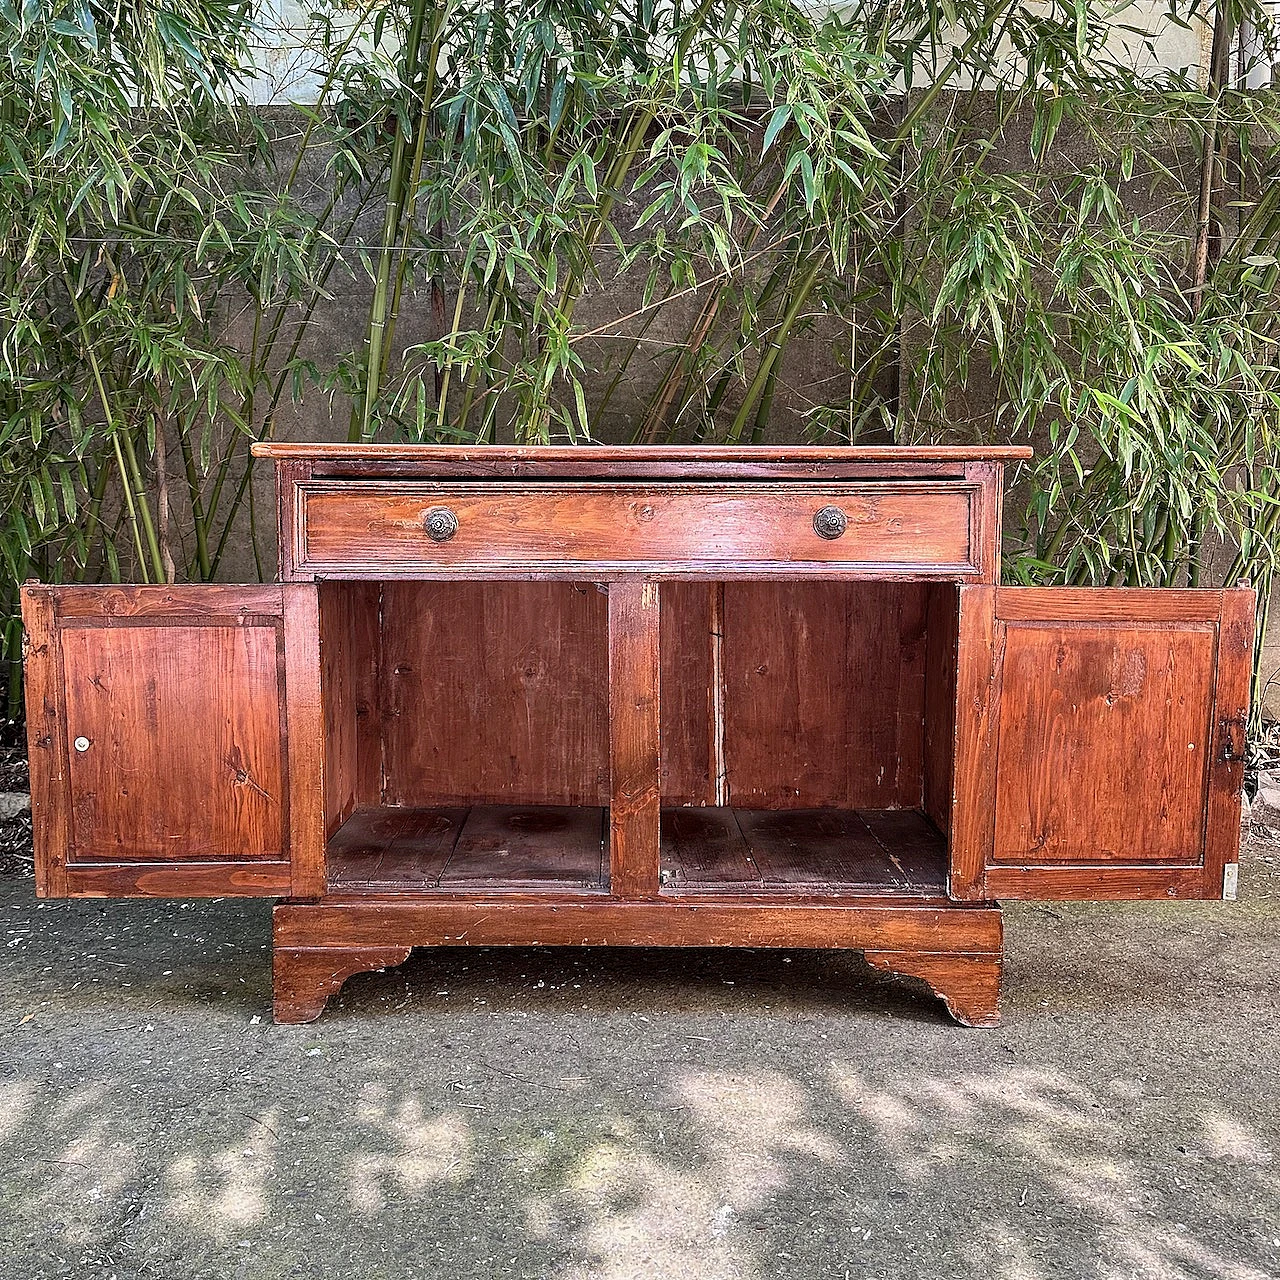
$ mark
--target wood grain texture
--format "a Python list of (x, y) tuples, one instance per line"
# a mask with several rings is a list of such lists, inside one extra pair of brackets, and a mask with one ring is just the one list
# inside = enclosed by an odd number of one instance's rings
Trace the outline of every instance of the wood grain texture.
[(876, 951), (869, 950), (864, 953), (865, 960), (873, 966), (895, 974), (922, 980), (942, 1000), (951, 1016), (962, 1025), (970, 1027), (993, 1027), (999, 1024), (999, 999), (1002, 971), (1002, 958), (1000, 954), (967, 955)]
[(980, 900), (984, 893), (984, 877), (994, 843), (996, 775), (992, 765), (998, 714), (998, 676), (1000, 661), (995, 613), (996, 587), (976, 585), (960, 589), (957, 649), (955, 747), (953, 769), (948, 893), (959, 901)]
[(1142, 630), (1126, 622), (1066, 626), (1053, 623), (1005, 622), (997, 749), (993, 764), (998, 778), (993, 863), (1016, 865), (1099, 862), (1200, 864), (1203, 860), (1207, 761), (1211, 751), (1216, 627), (1195, 622)]
[(1203, 897), (1214, 899), (1223, 897), (1225, 867), (1238, 861), (1241, 835), (1239, 816), (1244, 779), (1251, 676), (1255, 639), (1256, 593), (1247, 587), (1223, 591), (1216, 659), (1216, 683), (1212, 721), (1214, 736), (1209, 764)]
[(980, 581), (995, 584), (999, 582), (1001, 547), (1003, 464), (989, 459), (967, 461), (964, 465), (966, 479), (974, 483), (975, 487), (973, 499), (970, 506), (970, 539), (973, 550), (973, 560), (978, 572)]
[(57, 896), (93, 898), (157, 897), (167, 898), (280, 897), (292, 895), (292, 867), (289, 861), (259, 859), (251, 860), (223, 859), (201, 862), (201, 850), (193, 849), (186, 852), (181, 860), (138, 862), (106, 862), (95, 864), (76, 864), (67, 866), (64, 891)]
[(815, 810), (754, 811), (723, 808), (665, 809), (662, 816), (662, 851), (665, 889), (671, 893), (710, 892), (758, 893), (763, 896), (801, 895), (870, 896), (893, 894), (936, 897), (944, 892), (946, 877), (946, 842), (923, 816), (913, 811), (861, 811)]
[[(586, 481), (570, 485), (500, 486), (492, 484), (314, 480), (297, 486), (295, 572), (372, 578), (550, 574), (569, 577), (641, 571), (645, 577), (679, 576), (693, 569), (709, 575), (790, 576), (805, 566), (830, 571), (886, 569), (962, 577), (978, 575), (971, 539), (970, 508), (976, 489), (958, 482), (760, 486), (724, 484), (635, 485)], [(831, 541), (817, 535), (813, 523), (816, 513), (828, 505), (838, 506), (849, 520), (845, 534)], [(446, 541), (434, 542), (423, 527), (427, 512), (443, 506), (457, 517), (457, 533)]]
[(411, 893), (429, 892), (439, 887), (441, 875), (452, 854), (469, 812), (468, 808), (399, 808), (371, 807), (357, 810), (329, 839), (327, 849), (328, 887), (338, 892)]
[(335, 895), (319, 903), (283, 903), (273, 909), (276, 947), (334, 946), (355, 949), (385, 945), (412, 946), (574, 945), (824, 947), (864, 950), (995, 953), (1002, 949), (1001, 913), (995, 905), (960, 906), (944, 899), (864, 898), (856, 903), (810, 902), (765, 903), (721, 897), (711, 900), (621, 901), (613, 898), (549, 897), (522, 900), (478, 896), (468, 900), (342, 898)]
[(567, 890), (578, 888), (601, 890), (604, 880), (605, 814), (600, 808), (555, 806), (523, 807), (474, 806), (468, 814), (439, 878), (440, 888), (491, 890), (551, 887)]
[(324, 807), (326, 836), (330, 836), (357, 808), (379, 805), (382, 793), (381, 710), (379, 688), (381, 661), (381, 589), (377, 583), (335, 583), (318, 585), (322, 702), (324, 717)]
[(39, 897), (67, 897), (66, 861), (70, 842), (68, 823), (70, 810), (68, 744), (64, 733), (63, 686), (54, 613), (54, 596), (50, 589), (31, 584), (22, 587), (21, 602), (24, 631), (23, 654), (36, 890)]
[[(952, 891), (958, 897), (1098, 898), (1221, 897), (1222, 868), (1238, 844), (1236, 752), (1219, 746), (1223, 724), (1238, 720), (1245, 682), (1241, 654), (1251, 648), (1248, 592), (1228, 603), (1218, 591), (1009, 589), (961, 588), (961, 661)], [(1232, 681), (1227, 718), (1218, 713), (1220, 679)], [(1223, 639), (1223, 611), (1233, 611), (1234, 639)]]
[(250, 446), (254, 457), (311, 461), (387, 461), (394, 465), (413, 463), (450, 467), (469, 464), (492, 467), (522, 463), (565, 467), (565, 474), (594, 475), (604, 465), (671, 466), (684, 469), (701, 464), (838, 464), (845, 461), (872, 463), (879, 469), (901, 462), (950, 463), (1029, 460), (1033, 450), (1020, 446), (651, 446), (540, 446), (301, 443), (263, 441)]
[(358, 973), (396, 967), (408, 959), (411, 948), (396, 946), (381, 946), (372, 948), (350, 949), (323, 947), (276, 948), (273, 955), (273, 1020), (280, 1024), (305, 1024), (320, 1017), (329, 998), (336, 994), (346, 980)]
[(196, 854), (205, 859), (278, 859), (285, 856), (285, 762), (282, 748), (278, 627), (209, 624), (153, 626), (144, 621), (120, 627), (63, 627), (60, 632), (66, 700), (65, 738), (88, 742), (84, 749), (70, 749), (71, 862), (171, 861)]
[(607, 604), (605, 595), (588, 583), (387, 583), (383, 597), (383, 699), (387, 716), (383, 732), (385, 763), (384, 802), (393, 805), (420, 806), (479, 803), (607, 805), (609, 776)]
[(956, 694), (959, 599), (957, 588), (949, 584), (931, 584), (926, 589), (925, 689), (923, 715), (922, 786), (922, 808), (943, 834), (949, 832), (951, 823), (956, 725)]
[(773, 888), (809, 887), (812, 891), (851, 892), (902, 891), (928, 895), (944, 892), (946, 863), (945, 846), (940, 836), (920, 814), (907, 811), (780, 810), (736, 810), (737, 820), (764, 885)]
[(50, 896), (222, 896), (287, 892), (290, 887), (289, 762), (286, 751), (284, 597), (281, 587), (165, 586), (41, 587), (26, 588), (33, 780), (39, 888)]
[(660, 600), (657, 582), (629, 581), (609, 584), (608, 613), (610, 778), (609, 849), (610, 892), (617, 897), (640, 898), (655, 896), (659, 887), (660, 765)]
[[(924, 744), (922, 725), (927, 669), (923, 584), (661, 584), (661, 709), (663, 803), (704, 805), (728, 799), (727, 760), (736, 754), (739, 793), (794, 807), (920, 805)], [(396, 583), (383, 586), (381, 639), (386, 803), (412, 806), (478, 803), (608, 804), (607, 607), (603, 593), (586, 584), (494, 582), (481, 584)], [(322, 600), (360, 584), (322, 584)], [(347, 749), (330, 734), (330, 764)], [(367, 652), (371, 641), (362, 641), (351, 653)], [(937, 712), (950, 725), (949, 705)], [(726, 592), (738, 604), (724, 610)], [(360, 758), (379, 754), (374, 744)]]
[(1000, 587), (998, 597), (998, 615), (1003, 623), (1079, 622), (1089, 626), (1109, 622), (1127, 624), (1172, 622), (1181, 624), (1202, 623), (1216, 625), (1220, 619), (1223, 592), (1212, 589), (1066, 588)]
[(111, 585), (32, 587), (37, 591), (49, 592), (60, 623), (81, 622), (87, 625), (112, 626), (144, 621), (154, 624), (197, 625), (202, 621), (249, 621), (256, 617), (279, 618), (283, 597), (281, 586), (272, 584), (239, 586), (222, 584), (132, 585)]
[(718, 673), (715, 652), (721, 638), (716, 632), (720, 625), (717, 601), (723, 590), (723, 584), (672, 582), (661, 585), (661, 770), (663, 803), (675, 805), (706, 805), (716, 803), (716, 784), (721, 754), (717, 751), (716, 714)]
[(291, 892), (298, 898), (323, 895), (326, 881), (325, 856), (324, 711), (320, 661), (320, 626), (317, 588), (311, 584), (287, 584), (284, 589), (282, 676), (284, 680), (288, 732), (287, 811), (288, 852), (292, 870)]
[(725, 588), (725, 753), (729, 803), (738, 808), (859, 808), (918, 807), (921, 802), (925, 671), (924, 587), (919, 584), (873, 583), (729, 583)]
[(300, 518), (300, 485), (310, 478), (313, 464), (310, 459), (298, 457), (279, 458), (275, 466), (276, 509), (278, 537), (278, 577), (282, 583), (305, 580), (310, 576), (298, 571)]
[(751, 858), (747, 843), (732, 809), (725, 807), (664, 808), (661, 817), (661, 837), (662, 881), (664, 888), (673, 891), (731, 886), (740, 890), (764, 887), (760, 869)]
[(1104, 864), (1095, 861), (1084, 865), (1037, 865), (1027, 866), (993, 865), (988, 868), (984, 880), (985, 895), (990, 899), (1047, 901), (1060, 900), (1105, 901), (1156, 899), (1200, 900), (1209, 897), (1221, 898), (1221, 883), (1211, 895), (1206, 892), (1203, 869), (1200, 865), (1183, 866)]

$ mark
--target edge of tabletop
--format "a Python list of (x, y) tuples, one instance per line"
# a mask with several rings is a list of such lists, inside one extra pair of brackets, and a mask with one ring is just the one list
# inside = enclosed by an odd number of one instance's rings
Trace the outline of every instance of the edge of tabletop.
[(489, 445), (434, 445), (342, 443), (289, 443), (272, 441), (251, 444), (252, 456), (277, 460), (360, 459), (415, 462), (447, 461), (500, 461), (579, 460), (584, 467), (600, 463), (656, 461), (757, 462), (767, 463), (882, 462), (1010, 462), (1030, 460), (1034, 452), (1029, 446), (790, 446), (562, 445), (515, 446)]

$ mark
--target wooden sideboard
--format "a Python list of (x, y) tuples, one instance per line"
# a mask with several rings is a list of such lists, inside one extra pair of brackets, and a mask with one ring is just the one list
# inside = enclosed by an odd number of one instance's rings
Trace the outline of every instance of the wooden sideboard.
[(25, 586), (23, 598), (37, 883), (41, 896), (274, 896), (275, 1018), (309, 1021), (352, 973), (402, 963), (414, 946), (519, 944), (854, 948), (875, 966), (925, 980), (961, 1023), (995, 1022), (1003, 951), (1000, 899), (1233, 898), (1254, 606), (1251, 590), (1022, 589), (998, 586), (1002, 468), (1027, 450), (904, 448), (549, 448), (256, 445), (276, 467), (280, 528), (278, 585)]

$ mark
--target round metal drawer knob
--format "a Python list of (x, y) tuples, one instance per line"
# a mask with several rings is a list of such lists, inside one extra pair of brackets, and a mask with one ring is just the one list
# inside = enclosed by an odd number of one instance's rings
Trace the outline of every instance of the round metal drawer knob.
[(87, 751), (91, 745), (90, 740), (86, 737), (80, 736), (75, 738), (73, 745), (76, 751), (81, 753)]
[(813, 518), (813, 526), (816, 533), (819, 537), (829, 540), (837, 539), (845, 533), (847, 526), (847, 518), (845, 514), (838, 506), (828, 505), (819, 510)]
[(445, 507), (434, 507), (427, 511), (424, 520), (424, 528), (429, 538), (437, 542), (445, 542), (452, 538), (458, 530), (458, 521), (456, 515), (449, 509)]

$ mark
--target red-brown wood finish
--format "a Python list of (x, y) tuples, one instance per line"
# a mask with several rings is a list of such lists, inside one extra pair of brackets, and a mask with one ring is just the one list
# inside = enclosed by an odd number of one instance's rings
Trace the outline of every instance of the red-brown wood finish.
[(412, 946), (728, 946), (862, 949), (875, 966), (923, 979), (944, 1000), (957, 1020), (973, 1026), (996, 1023), (1003, 931), (997, 906), (962, 907), (943, 899), (904, 901), (867, 896), (855, 902), (663, 901), (627, 901), (545, 897), (526, 901), (499, 899), (436, 902), (403, 898), (374, 901), (333, 897), (320, 904), (280, 904), (274, 911), (276, 1021), (307, 1022), (318, 1016), (327, 1000), (351, 974), (400, 962)]
[(660, 764), (659, 723), (660, 679), (660, 587), (653, 582), (631, 580), (609, 584), (608, 623), (610, 726), (609, 861), (611, 893), (620, 898), (644, 898), (656, 895), (659, 882)]
[[(792, 577), (805, 572), (866, 577), (937, 576), (982, 579), (980, 485), (954, 481), (762, 486), (723, 482), (694, 485), (587, 481), (536, 486), (400, 481), (311, 480), (294, 485), (292, 575), (354, 578), (583, 577), (637, 574), (646, 577)], [(846, 522), (843, 532), (827, 538), (815, 530), (815, 517), (826, 508), (837, 508)], [(429, 514), (447, 511), (457, 530), (439, 542), (426, 529)]]
[[(276, 460), (282, 586), (30, 587), (23, 590), (37, 882), (41, 895), (275, 895), (276, 1018), (313, 1019), (350, 974), (401, 963), (415, 945), (817, 946), (862, 949), (873, 966), (927, 983), (960, 1022), (988, 1026), (996, 1020), (1003, 942), (997, 897), (1219, 897), (1233, 885), (1253, 621), (1251, 592), (997, 588), (1003, 466), (1029, 456), (1021, 449), (545, 449), (266, 445), (253, 451)], [(429, 537), (424, 516), (441, 505), (458, 520), (452, 536)], [(845, 513), (839, 537), (820, 537), (822, 507)]]
[(277, 465), (300, 462), (325, 474), (370, 474), (375, 470), (397, 476), (457, 474), (500, 477), (535, 475), (579, 477), (639, 475), (680, 479), (692, 473), (735, 477), (796, 478), (795, 472), (779, 472), (779, 468), (803, 468), (808, 476), (825, 476), (844, 466), (867, 467), (867, 475), (892, 477), (925, 467), (960, 476), (967, 464), (982, 465), (1030, 460), (1033, 450), (1024, 446), (689, 446), (545, 446), (295, 443), (270, 441), (252, 444), (253, 456), (274, 459)]
[(1019, 588), (961, 588), (960, 675), (951, 893), (960, 898), (1007, 897), (1071, 898), (1223, 897), (1223, 870), (1237, 858), (1239, 817), (1214, 798), (1228, 794), (1238, 806), (1242, 724), (1246, 710), (1253, 607), (1252, 591)]
[[(473, 803), (595, 805), (609, 803), (607, 595), (592, 583), (500, 582), (388, 583), (382, 588), (383, 803), (412, 806)], [(329, 584), (337, 594), (350, 584)]]
[[(49, 896), (181, 896), (270, 895), (297, 891), (290, 866), (310, 820), (291, 811), (308, 769), (305, 750), (289, 752), (286, 678), (289, 606), (315, 598), (312, 587), (26, 587), (22, 590), (28, 638), (27, 667), (33, 716), (30, 741), (37, 844), (38, 891)], [(318, 796), (307, 806), (319, 822)], [(322, 838), (312, 841), (323, 858)]]
[(914, 808), (921, 803), (925, 680), (925, 611), (927, 583), (800, 582), (796, 583), (728, 583), (724, 589), (724, 749), (728, 802), (743, 808)]

